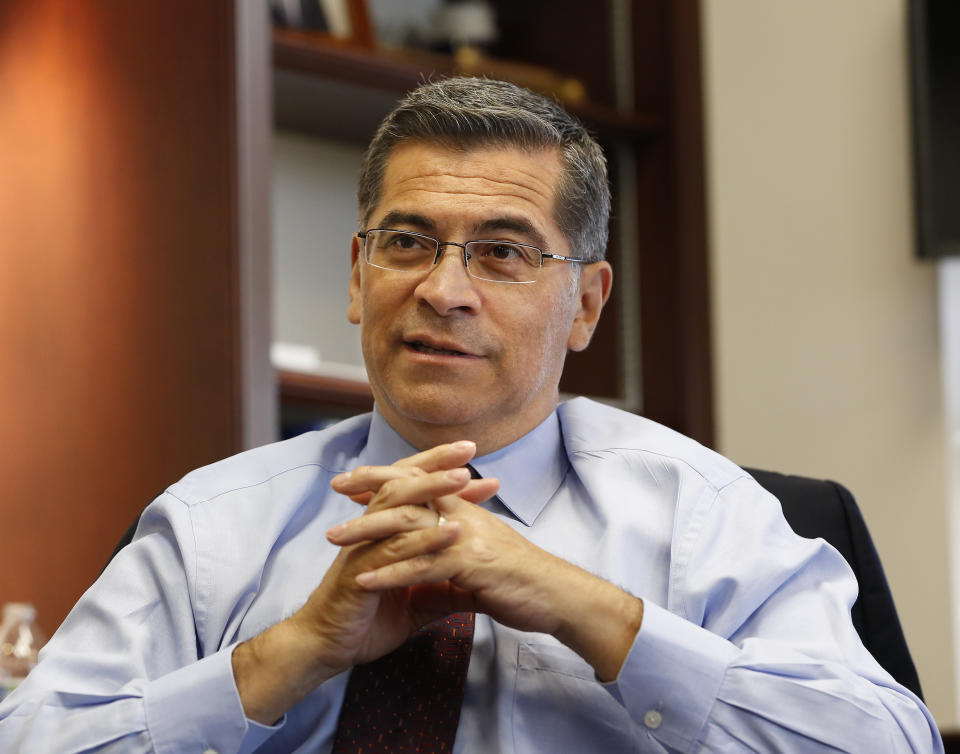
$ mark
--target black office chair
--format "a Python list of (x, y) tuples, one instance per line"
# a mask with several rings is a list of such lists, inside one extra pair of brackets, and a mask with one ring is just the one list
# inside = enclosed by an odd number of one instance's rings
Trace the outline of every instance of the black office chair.
[(898, 617), (890, 590), (879, 558), (864, 520), (850, 492), (838, 483), (747, 468), (747, 472), (780, 501), (786, 519), (797, 534), (809, 538), (823, 538), (841, 553), (850, 565), (859, 583), (859, 595), (852, 609), (853, 623), (865, 646), (883, 667), (900, 683), (922, 699), (921, 686)]
[[(810, 538), (822, 537), (839, 551), (851, 566), (859, 584), (859, 595), (852, 609), (853, 623), (865, 646), (877, 660), (895, 679), (922, 699), (920, 683), (906, 643), (882, 566), (866, 525), (850, 492), (837, 483), (753, 469), (745, 469), (757, 482), (780, 500), (786, 520), (799, 535)], [(139, 520), (139, 515), (122, 537), (110, 558), (132, 540)]]

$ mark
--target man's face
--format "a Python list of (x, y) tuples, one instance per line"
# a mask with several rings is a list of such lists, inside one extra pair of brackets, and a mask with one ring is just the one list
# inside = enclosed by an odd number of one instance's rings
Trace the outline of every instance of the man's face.
[[(513, 441), (537, 425), (553, 410), (559, 397), (557, 388), (567, 348), (585, 348), (599, 313), (584, 312), (582, 285), (570, 263), (546, 261), (535, 284), (508, 284), (475, 279), (466, 272), (460, 247), (444, 246), (442, 260), (428, 272), (408, 273), (379, 269), (362, 263), (358, 239), (353, 240), (349, 319), (360, 324), (363, 353), (374, 396), (387, 421), (413, 444), (423, 447), (459, 439), (472, 439), (486, 453)], [(395, 147), (388, 162), (380, 201), (366, 225), (421, 232), (445, 241), (493, 239), (527, 243), (556, 254), (571, 256), (570, 246), (553, 220), (554, 190), (561, 170), (556, 151), (526, 152), (511, 148), (483, 148), (460, 153), (434, 144), (410, 143)], [(603, 300), (609, 287), (609, 266), (599, 263), (604, 269)], [(588, 265), (584, 279), (596, 278), (596, 265)]]

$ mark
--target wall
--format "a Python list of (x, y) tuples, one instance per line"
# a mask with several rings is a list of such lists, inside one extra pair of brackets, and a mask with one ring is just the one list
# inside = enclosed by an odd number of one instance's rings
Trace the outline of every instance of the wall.
[(936, 268), (913, 259), (905, 0), (813, 0), (801, 3), (784, 0), (703, 0), (705, 87), (718, 449), (743, 464), (843, 481), (857, 496), (881, 554), (928, 702), (942, 728), (957, 725), (951, 633), (943, 410), (939, 377)]
[(51, 633), (103, 566), (122, 532), (151, 498), (191, 468), (239, 450), (241, 434), (237, 373), (235, 254), (234, 22), (232, 0), (132, 4), (124, 0), (77, 3), (70, 0), (5, 0), (0, 6), (0, 426), (0, 539), (5, 565), (0, 571), (0, 602), (25, 600), (37, 603), (39, 623)]

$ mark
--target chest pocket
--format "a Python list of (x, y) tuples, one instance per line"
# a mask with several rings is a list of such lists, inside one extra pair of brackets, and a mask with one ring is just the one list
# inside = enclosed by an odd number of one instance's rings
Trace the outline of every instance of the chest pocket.
[(538, 642), (523, 642), (518, 648), (516, 688), (513, 709), (513, 724), (515, 749), (519, 753), (523, 751), (523, 742), (535, 741), (545, 744), (537, 749), (567, 752), (602, 752), (606, 753), (662, 751), (659, 746), (634, 725), (627, 712), (597, 681), (592, 667), (571, 650), (559, 643), (551, 644)]

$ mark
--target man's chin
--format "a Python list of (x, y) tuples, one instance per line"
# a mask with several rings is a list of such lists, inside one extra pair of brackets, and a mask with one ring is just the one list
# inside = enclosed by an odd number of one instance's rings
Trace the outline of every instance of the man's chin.
[(439, 398), (431, 401), (403, 401), (395, 404), (397, 412), (406, 420), (439, 428), (446, 427), (464, 427), (475, 423), (480, 417), (481, 413), (476, 405), (452, 405)]
[[(387, 393), (377, 396), (378, 408), (393, 425), (410, 423), (433, 428), (439, 431), (445, 428), (465, 430), (483, 419), (484, 408), (479, 402), (471, 399), (466, 391), (450, 386), (422, 385), (414, 391), (405, 390), (401, 395)], [(403, 427), (395, 426), (401, 433)]]

